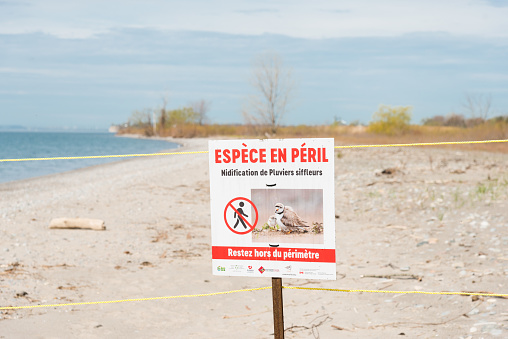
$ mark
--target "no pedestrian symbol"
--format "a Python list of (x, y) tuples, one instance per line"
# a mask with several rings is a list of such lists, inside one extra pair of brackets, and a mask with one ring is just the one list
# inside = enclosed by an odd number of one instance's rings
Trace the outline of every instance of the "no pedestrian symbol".
[[(255, 227), (257, 223), (258, 219), (258, 211), (256, 207), (252, 201), (247, 198), (239, 197), (233, 199), (229, 201), (225, 208), (224, 213), (224, 219), (227, 226), (232, 232), (241, 235), (250, 233)], [(248, 205), (252, 206), (252, 209), (255, 215), (249, 216), (251, 210)], [(250, 223), (248, 219), (250, 217), (251, 220), (255, 219), (253, 223)]]

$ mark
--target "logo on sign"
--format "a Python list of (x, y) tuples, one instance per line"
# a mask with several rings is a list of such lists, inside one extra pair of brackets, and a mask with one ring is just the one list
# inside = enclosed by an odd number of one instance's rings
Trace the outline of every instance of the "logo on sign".
[(264, 270), (263, 266), (262, 266), (258, 269), (261, 274), (263, 274), (265, 272), (265, 268)]

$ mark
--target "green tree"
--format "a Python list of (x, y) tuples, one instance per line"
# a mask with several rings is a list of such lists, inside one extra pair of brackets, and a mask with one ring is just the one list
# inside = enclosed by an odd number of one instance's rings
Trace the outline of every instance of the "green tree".
[(380, 105), (378, 110), (373, 114), (372, 119), (368, 127), (368, 132), (391, 135), (399, 135), (408, 131), (412, 113), (412, 106), (398, 106)]
[(177, 125), (192, 124), (197, 123), (199, 119), (199, 115), (192, 108), (188, 107), (184, 107), (182, 108), (166, 111), (166, 124), (172, 127), (179, 126)]

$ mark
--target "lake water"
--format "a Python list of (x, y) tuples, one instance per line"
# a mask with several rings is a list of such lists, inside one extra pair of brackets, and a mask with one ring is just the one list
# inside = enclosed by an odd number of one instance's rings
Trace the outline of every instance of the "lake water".
[[(0, 159), (40, 158), (45, 157), (80, 156), (105, 155), (136, 154), (156, 153), (166, 149), (178, 148), (177, 144), (161, 140), (141, 139), (118, 137), (111, 133), (79, 133), (57, 132), (0, 132)], [(63, 172), (80, 168), (121, 160), (123, 158), (107, 158), (103, 159), (86, 159), (10, 162), (0, 162), (0, 182), (6, 182), (30, 178), (44, 175)]]

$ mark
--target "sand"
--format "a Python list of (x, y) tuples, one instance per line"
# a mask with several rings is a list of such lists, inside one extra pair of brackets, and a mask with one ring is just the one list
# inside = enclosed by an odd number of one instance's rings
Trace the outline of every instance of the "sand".
[[(14, 306), (114, 300), (206, 293), (271, 286), (270, 278), (213, 277), (211, 264), (208, 154), (199, 154), (132, 159), (65, 173), (0, 185), (0, 306)], [(336, 211), (337, 281), (283, 279), (284, 286), (401, 291), (458, 291), (508, 293), (508, 155), (427, 148), (356, 149), (336, 151)], [(205, 297), (0, 311), (0, 338), (239, 338), (271, 338), (273, 331), (271, 290), (256, 291)], [(285, 289), (284, 296), (286, 338), (346, 338), (407, 337), (508, 337), (508, 298), (386, 293), (352, 293)], [(48, 229), (50, 220), (59, 217), (100, 219), (105, 221), (106, 231)], [(184, 146), (181, 150), (208, 150), (205, 139), (175, 140)]]

